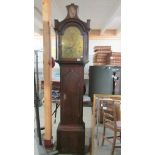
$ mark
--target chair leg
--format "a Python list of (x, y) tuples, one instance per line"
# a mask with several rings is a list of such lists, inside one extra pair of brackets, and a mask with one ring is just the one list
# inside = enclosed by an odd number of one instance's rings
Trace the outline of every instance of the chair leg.
[(114, 135), (112, 147), (111, 155), (115, 154), (114, 153), (115, 145), (116, 141), (117, 133), (118, 132), (114, 131)]
[(102, 143), (102, 147), (104, 144), (104, 140), (106, 129), (104, 126), (103, 131), (103, 136)]

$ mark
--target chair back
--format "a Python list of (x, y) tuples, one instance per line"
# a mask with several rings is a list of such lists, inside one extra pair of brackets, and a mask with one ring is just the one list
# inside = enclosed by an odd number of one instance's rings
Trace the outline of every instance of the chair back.
[(102, 103), (103, 117), (103, 124), (104, 126), (112, 129), (116, 129), (117, 128), (116, 123), (117, 120), (116, 115), (116, 108), (113, 100), (108, 100), (104, 99), (106, 100), (101, 100), (103, 101)]

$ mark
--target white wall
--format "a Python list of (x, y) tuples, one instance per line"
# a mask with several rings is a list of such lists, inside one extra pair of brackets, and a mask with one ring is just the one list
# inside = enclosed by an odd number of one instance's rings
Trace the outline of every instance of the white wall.
[(102, 40), (90, 40), (89, 43), (89, 55), (93, 55), (93, 50), (95, 46), (111, 46), (112, 52), (121, 52), (121, 43), (120, 39), (106, 39)]

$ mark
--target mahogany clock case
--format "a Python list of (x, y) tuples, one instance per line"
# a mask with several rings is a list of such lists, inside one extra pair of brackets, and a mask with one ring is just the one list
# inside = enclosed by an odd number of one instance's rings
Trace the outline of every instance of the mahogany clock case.
[[(87, 20), (87, 23), (80, 20), (77, 15), (77, 10), (78, 6), (72, 4), (67, 6), (68, 12), (70, 9), (66, 18), (62, 21), (55, 20), (55, 24), (56, 40), (56, 62), (58, 62), (60, 66), (60, 122), (57, 131), (57, 148), (60, 153), (69, 153), (84, 154), (85, 148), (85, 125), (83, 121), (83, 103), (84, 81), (84, 66), (88, 61), (88, 51), (89, 35), (88, 33), (90, 29), (90, 20)], [(82, 37), (82, 44), (80, 44), (80, 56), (69, 52), (69, 48), (71, 52), (77, 52), (74, 50), (79, 50), (77, 43), (75, 48), (74, 40), (76, 44), (76, 42), (79, 38), (76, 39), (76, 33), (72, 33), (65, 34), (66, 30), (72, 27), (81, 32), (77, 35)], [(64, 35), (73, 35), (73, 40), (69, 38), (70, 36), (65, 37), (70, 41), (66, 41), (65, 44), (70, 47), (65, 51), (64, 50), (63, 39)], [(70, 54), (64, 53), (62, 52), (67, 52)]]

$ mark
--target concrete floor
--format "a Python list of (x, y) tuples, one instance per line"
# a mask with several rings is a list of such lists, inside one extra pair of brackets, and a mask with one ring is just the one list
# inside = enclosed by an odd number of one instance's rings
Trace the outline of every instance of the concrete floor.
[[(101, 124), (99, 127), (99, 145), (98, 147), (95, 139), (95, 145), (94, 150), (95, 154), (93, 155), (110, 155), (111, 149), (111, 144), (105, 142), (105, 145), (103, 146), (101, 146), (102, 138), (102, 133), (103, 129)], [(89, 142), (89, 138), (91, 135), (91, 112), (92, 112), (90, 107), (84, 107), (83, 110), (83, 119), (85, 123), (86, 133), (85, 131), (86, 137), (86, 142), (84, 143), (88, 144)], [(34, 155), (52, 155), (52, 151), (50, 150), (45, 150), (43, 146), (38, 145), (38, 140), (36, 134), (34, 136)], [(56, 141), (56, 132), (58, 124), (60, 120), (60, 108), (58, 108), (58, 110), (56, 120), (55, 120), (53, 116), (53, 139), (55, 143)], [(42, 105), (39, 109), (40, 113), (40, 119), (41, 127), (45, 126), (44, 125), (44, 108)], [(116, 147), (114, 155), (121, 155), (121, 149)], [(55, 108), (55, 104), (53, 104), (53, 111)], [(107, 131), (107, 134), (110, 134), (110, 131)], [(44, 131), (42, 131), (42, 134), (44, 134)], [(91, 153), (87, 153), (88, 155)], [(36, 129), (36, 126), (35, 127)]]

